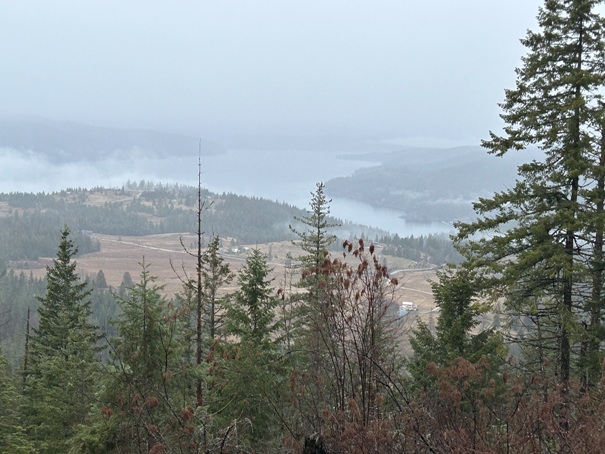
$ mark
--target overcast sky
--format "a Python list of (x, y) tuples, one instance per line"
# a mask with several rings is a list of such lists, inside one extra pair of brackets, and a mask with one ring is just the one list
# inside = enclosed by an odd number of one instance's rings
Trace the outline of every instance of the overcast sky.
[(503, 100), (505, 88), (514, 86), (514, 71), (525, 51), (518, 41), (534, 26), (540, 0), (173, 0), (52, 0), (0, 0), (0, 61), (0, 108), (4, 113), (33, 114), (55, 119), (80, 121), (95, 125), (145, 128), (187, 133), (209, 138), (227, 134), (367, 136), (377, 138), (421, 138), (473, 144), (500, 126), (497, 103)]

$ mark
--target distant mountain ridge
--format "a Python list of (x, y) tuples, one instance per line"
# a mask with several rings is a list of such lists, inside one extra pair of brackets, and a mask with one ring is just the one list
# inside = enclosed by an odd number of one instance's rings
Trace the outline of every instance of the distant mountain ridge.
[[(178, 134), (174, 134), (142, 129), (127, 129), (93, 126), (75, 122), (59, 121), (33, 116), (0, 116), (0, 148), (14, 149), (21, 152), (32, 152), (43, 155), (53, 162), (66, 162), (93, 161), (109, 157), (121, 157), (137, 150), (142, 150), (150, 157), (184, 156), (197, 154), (200, 142), (199, 138)], [(203, 155), (219, 154), (225, 151), (221, 145), (207, 140), (201, 140), (201, 151)]]
[(354, 199), (377, 206), (399, 210), (406, 220), (423, 222), (432, 221), (441, 221), (448, 222), (471, 219), (474, 215), (471, 203), (479, 198), (513, 186), (516, 178), (518, 165), (536, 158), (539, 153), (535, 150), (528, 150), (510, 153), (501, 158), (490, 155), (482, 147), (469, 146), (450, 148), (401, 148), (396, 151), (346, 155), (342, 158), (375, 162), (376, 166), (360, 169), (350, 176), (331, 179), (326, 183), (326, 191), (330, 196)]

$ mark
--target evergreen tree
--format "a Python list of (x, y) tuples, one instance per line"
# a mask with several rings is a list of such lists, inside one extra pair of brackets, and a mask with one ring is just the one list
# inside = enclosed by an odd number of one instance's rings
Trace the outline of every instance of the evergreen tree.
[(108, 287), (108, 286), (103, 270), (99, 270), (95, 279), (95, 283), (96, 287), (104, 289)]
[(118, 289), (118, 296), (121, 298), (125, 298), (127, 294), (134, 285), (132, 278), (129, 272), (127, 271), (123, 274), (123, 278)]
[(328, 250), (331, 244), (336, 240), (336, 236), (328, 232), (330, 228), (339, 227), (339, 224), (330, 222), (329, 216), (330, 212), (329, 204), (331, 200), (326, 198), (324, 191), (325, 187), (325, 183), (321, 182), (316, 184), (316, 191), (311, 194), (310, 209), (307, 216), (293, 218), (307, 228), (303, 232), (291, 226), (290, 227), (291, 231), (300, 239), (298, 243), (302, 249), (307, 254), (298, 258), (303, 271), (303, 277), (302, 284), (307, 288), (311, 295), (317, 296), (320, 291), (320, 277), (319, 270), (324, 261), (325, 254)]
[(238, 290), (229, 296), (226, 312), (226, 333), (238, 340), (216, 344), (211, 353), (212, 363), (210, 380), (213, 385), (208, 390), (212, 400), (210, 408), (219, 424), (227, 427), (235, 422), (240, 430), (245, 434), (243, 442), (257, 452), (274, 451), (281, 441), (286, 383), (286, 376), (280, 352), (279, 325), (275, 311), (279, 301), (273, 293), (272, 282), (266, 256), (257, 249), (253, 249), (248, 256), (245, 264), (238, 274)]
[(53, 260), (53, 265), (47, 268), (47, 293), (40, 298), (39, 325), (31, 340), (31, 356), (24, 387), (24, 415), (29, 436), (35, 441), (41, 452), (64, 453), (69, 440), (74, 434), (78, 426), (87, 420), (92, 405), (95, 401), (95, 388), (98, 375), (98, 362), (96, 358), (98, 337), (95, 326), (90, 323), (90, 292), (85, 282), (81, 282), (76, 272), (76, 262), (72, 260), (77, 251), (69, 236), (69, 230), (66, 226), (62, 232), (56, 259)]
[(239, 272), (237, 281), (239, 290), (232, 295), (227, 307), (227, 329), (228, 333), (239, 337), (241, 341), (252, 341), (258, 345), (270, 343), (272, 334), (276, 329), (274, 310), (278, 303), (277, 299), (273, 294), (272, 281), (269, 277), (270, 269), (265, 255), (257, 249), (252, 249), (246, 260), (244, 267)]
[(440, 310), (434, 336), (426, 324), (420, 320), (410, 341), (414, 351), (412, 356), (408, 361), (408, 370), (417, 384), (424, 386), (429, 378), (425, 370), (431, 362), (439, 366), (448, 366), (455, 358), (463, 358), (475, 364), (485, 356), (490, 361), (492, 373), (497, 374), (506, 353), (499, 334), (491, 329), (478, 331), (479, 322), (478, 317), (490, 311), (490, 304), (482, 303), (478, 297), (477, 292), (480, 287), (473, 272), (464, 268), (451, 268), (437, 273), (438, 280), (431, 284), (435, 301)]
[[(317, 358), (311, 358), (320, 353), (316, 344), (318, 340), (313, 326), (325, 319), (322, 309), (321, 301), (325, 299), (329, 276), (322, 268), (328, 254), (328, 250), (337, 238), (329, 230), (339, 225), (329, 221), (330, 209), (329, 204), (331, 200), (326, 198), (324, 191), (325, 184), (321, 182), (316, 185), (315, 193), (311, 193), (310, 209), (307, 216), (294, 218), (307, 229), (299, 230), (290, 226), (291, 231), (298, 236), (298, 241), (293, 242), (303, 250), (304, 254), (298, 257), (296, 265), (302, 274), (298, 285), (306, 290), (305, 294), (290, 295), (289, 299), (298, 299), (298, 304), (294, 305), (291, 319), (288, 323), (291, 327), (290, 331), (295, 341), (293, 347), (294, 352), (290, 357), (294, 367), (305, 368), (313, 363), (317, 363)], [(304, 355), (298, 352), (307, 352)]]
[(125, 297), (117, 300), (122, 312), (115, 324), (119, 335), (111, 341), (111, 365), (103, 393), (104, 406), (100, 412), (105, 418), (96, 421), (94, 427), (82, 432), (76, 445), (83, 452), (98, 452), (103, 447), (103, 452), (191, 452), (196, 452), (200, 445), (194, 425), (194, 411), (190, 404), (190, 367), (183, 354), (186, 344), (182, 336), (184, 323), (180, 308), (170, 304), (162, 294), (163, 287), (155, 284), (156, 278), (150, 274), (148, 266), (143, 263), (139, 282), (134, 285)]
[(592, 330), (592, 340), (600, 344), (603, 337), (596, 337), (603, 303), (600, 291), (591, 296), (591, 290), (602, 277), (602, 246), (596, 226), (602, 224), (603, 215), (598, 203), (603, 191), (594, 192), (599, 176), (603, 117), (602, 92), (605, 79), (604, 22), (597, 12), (598, 0), (546, 0), (538, 15), (539, 32), (529, 32), (523, 42), (529, 51), (517, 73), (516, 88), (507, 91), (501, 117), (505, 123), (503, 136), (491, 133), (491, 138), (482, 144), (499, 157), (512, 150), (521, 150), (534, 145), (542, 149), (544, 158), (519, 166), (519, 179), (514, 187), (478, 202), (474, 207), (481, 218), (472, 223), (459, 225), (458, 241), (470, 240), (461, 249), (478, 273), (490, 278), (485, 281), (493, 297), (504, 297), (509, 311), (529, 324), (523, 343), (537, 351), (554, 353), (551, 374), (556, 374), (564, 385), (578, 368), (574, 361), (589, 330), (582, 328), (582, 322), (588, 320)]
[(292, 374), (307, 374), (312, 379), (305, 386), (309, 388), (311, 400), (301, 402), (300, 411), (310, 423), (303, 431), (309, 435), (321, 429), (321, 418), (317, 413), (317, 401), (326, 401), (331, 408), (337, 405), (335, 399), (330, 400), (327, 396), (334, 397), (334, 392), (326, 386), (326, 380), (333, 380), (334, 386), (338, 387), (334, 360), (334, 346), (336, 333), (330, 319), (334, 314), (330, 305), (330, 295), (335, 274), (323, 265), (329, 264), (329, 246), (336, 241), (336, 237), (329, 230), (339, 225), (330, 221), (330, 200), (324, 194), (325, 185), (321, 182), (316, 185), (315, 193), (311, 193), (310, 209), (307, 216), (295, 218), (306, 230), (299, 230), (290, 226), (293, 233), (297, 235), (299, 241), (293, 242), (303, 250), (304, 255), (297, 257), (297, 265), (302, 275), (298, 285), (306, 290), (304, 294), (290, 296), (289, 299), (299, 299), (288, 321), (288, 334), (295, 340), (291, 345), (292, 352), (289, 357), (294, 370)]
[(223, 325), (222, 313), (225, 303), (225, 297), (219, 294), (220, 289), (230, 283), (233, 278), (233, 274), (230, 270), (229, 264), (225, 262), (220, 253), (220, 238), (217, 236), (213, 236), (202, 258), (202, 271), (204, 312), (206, 316), (206, 322), (205, 324), (209, 339), (212, 341), (219, 335)]
[(126, 271), (123, 276), (122, 283), (127, 289), (132, 287), (134, 286), (134, 282), (132, 278), (132, 277), (128, 271)]

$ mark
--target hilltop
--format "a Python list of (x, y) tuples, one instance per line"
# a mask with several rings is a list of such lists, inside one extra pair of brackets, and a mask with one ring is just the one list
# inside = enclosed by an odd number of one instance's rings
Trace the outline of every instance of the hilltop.
[(484, 148), (467, 146), (452, 148), (412, 148), (400, 147), (396, 149), (369, 153), (344, 155), (343, 159), (364, 161), (377, 164), (354, 171), (353, 175), (331, 179), (326, 184), (326, 191), (333, 197), (346, 197), (373, 205), (398, 210), (406, 220), (422, 222), (439, 221), (449, 222), (458, 221), (468, 221), (475, 216), (472, 205), (480, 197), (489, 196), (515, 183), (518, 165), (538, 155), (537, 151), (527, 150), (501, 158), (497, 158), (488, 154)]

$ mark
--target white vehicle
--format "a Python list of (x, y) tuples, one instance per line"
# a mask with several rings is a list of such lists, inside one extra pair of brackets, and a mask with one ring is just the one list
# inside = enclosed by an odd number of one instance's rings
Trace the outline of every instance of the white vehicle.
[(401, 303), (400, 304), (400, 310), (401, 312), (405, 311), (406, 313), (411, 311), (415, 311), (418, 309), (417, 305), (412, 302), (403, 302)]

